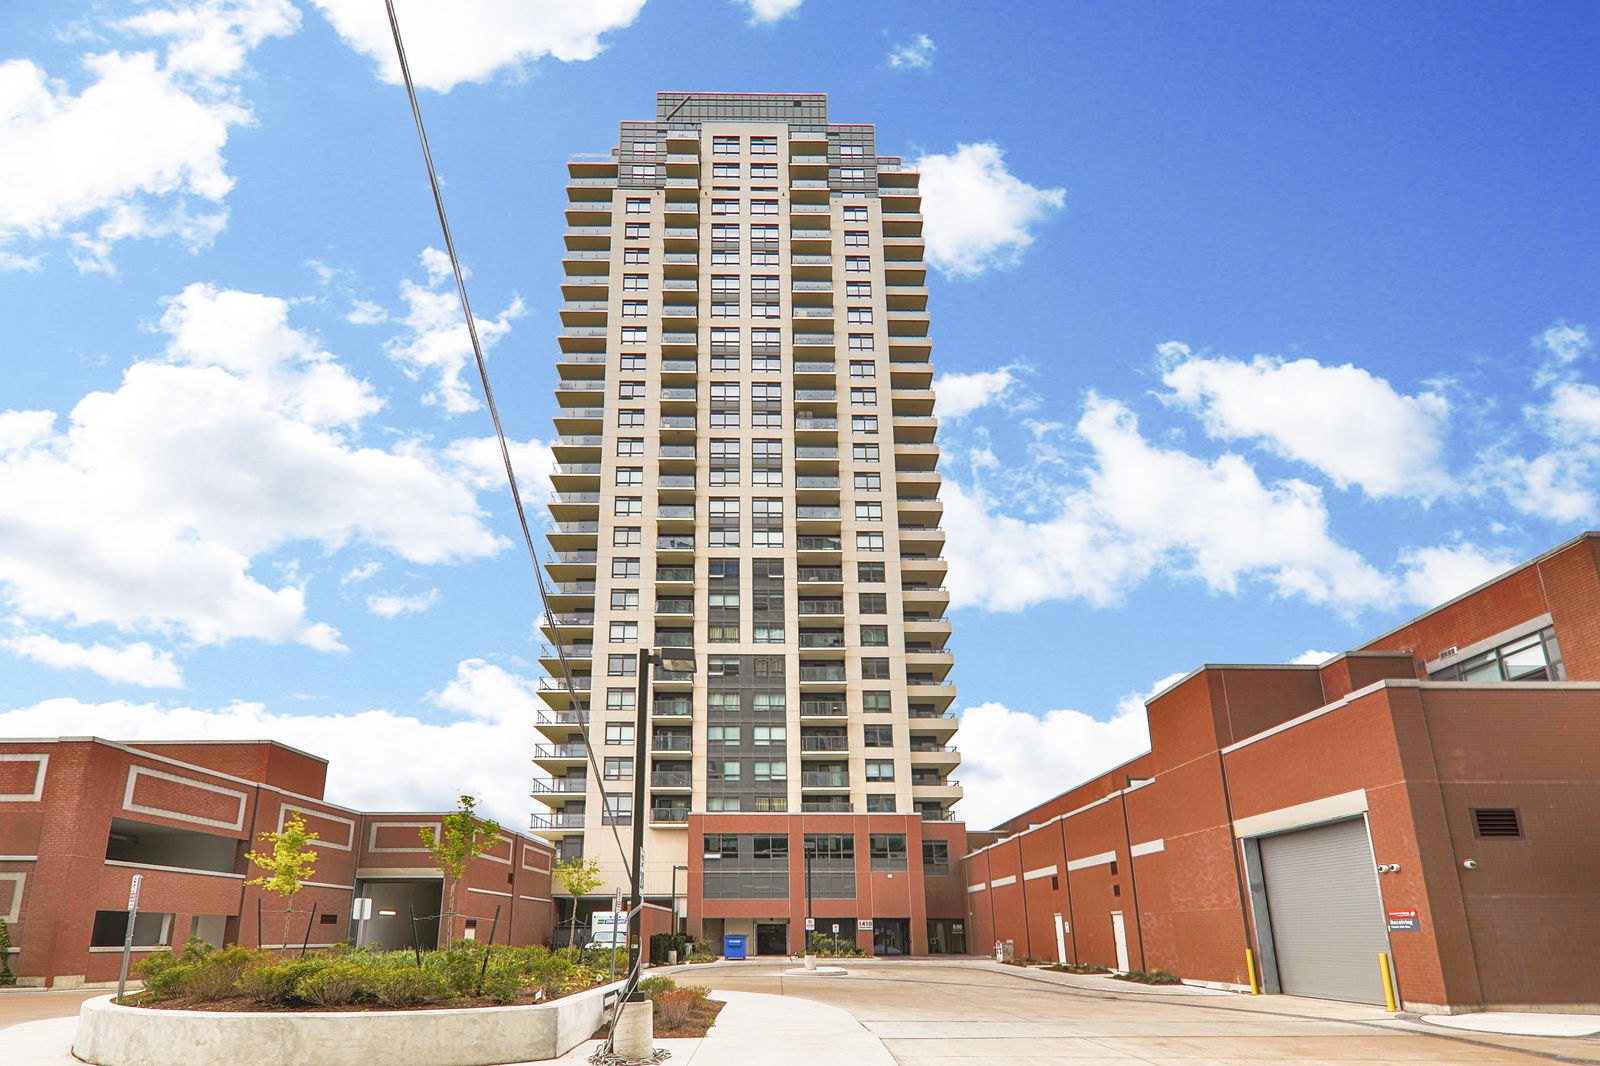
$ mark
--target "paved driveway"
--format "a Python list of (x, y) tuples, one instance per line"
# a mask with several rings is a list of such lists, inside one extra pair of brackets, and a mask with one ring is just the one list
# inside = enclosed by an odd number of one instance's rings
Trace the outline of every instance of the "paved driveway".
[(1443, 1066), (1560, 1061), (1600, 1063), (1600, 1041), (1441, 1032), (1419, 1022), (1395, 1018), (1379, 1008), (1282, 996), (1252, 997), (1206, 989), (1155, 991), (1122, 982), (1006, 967), (983, 961), (845, 961), (851, 974), (841, 978), (783, 977), (784, 966), (761, 962), (699, 966), (673, 975), (682, 983), (811, 999), (846, 1009), (882, 1042), (901, 1066), (961, 1066), (990, 1063), (1011, 1066), (1215, 1066), (1266, 1063), (1295, 1066), (1416, 1063)]
[[(1458, 1033), (1390, 1015), (1379, 1008), (1282, 996), (1254, 997), (1194, 988), (1174, 992), (1094, 978), (1018, 969), (978, 960), (918, 961), (847, 960), (848, 976), (837, 978), (786, 978), (783, 964), (764, 961), (697, 966), (667, 970), (682, 983), (810, 1001), (842, 1009), (859, 1024), (782, 1008), (779, 1001), (750, 996), (731, 1004), (729, 1029), (699, 1047), (686, 1040), (669, 1062), (720, 1064), (738, 1061), (852, 1066), (879, 1058), (848, 1042), (871, 1037), (901, 1066), (1357, 1066), (1537, 1066), (1548, 1061), (1600, 1065), (1600, 1040)], [(0, 993), (0, 1065), (71, 1066), (66, 1051), (79, 1002), (100, 992)]]

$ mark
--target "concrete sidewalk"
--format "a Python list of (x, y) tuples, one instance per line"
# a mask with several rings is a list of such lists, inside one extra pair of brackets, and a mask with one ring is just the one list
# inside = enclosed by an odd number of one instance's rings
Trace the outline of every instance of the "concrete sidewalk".
[[(670, 1051), (672, 1066), (747, 1066), (753, 1062), (768, 1066), (815, 1066), (819, 1063), (835, 1063), (844, 1066), (895, 1066), (896, 1060), (876, 1037), (847, 1010), (810, 1000), (752, 992), (714, 991), (712, 997), (727, 1003), (705, 1039), (660, 1039), (654, 1046)], [(587, 1041), (557, 1061), (569, 1063), (585, 1062), (601, 1042)]]
[(70, 1049), (79, 1022), (75, 1013), (69, 1017), (39, 1019), (0, 1029), (0, 1062), (10, 1066), (83, 1066), (82, 1062), (71, 1054)]

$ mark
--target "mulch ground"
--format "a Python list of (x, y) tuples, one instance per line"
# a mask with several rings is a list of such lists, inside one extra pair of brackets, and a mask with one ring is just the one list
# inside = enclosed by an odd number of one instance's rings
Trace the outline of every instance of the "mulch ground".
[[(653, 1038), (702, 1038), (713, 1025), (717, 1016), (726, 1005), (724, 1001), (705, 1000), (692, 1009), (689, 1018), (678, 1026), (668, 1026), (663, 1023), (659, 1011), (655, 1014), (653, 1024)], [(608, 1033), (608, 1024), (604, 1024), (591, 1035), (591, 1039), (604, 1039)]]

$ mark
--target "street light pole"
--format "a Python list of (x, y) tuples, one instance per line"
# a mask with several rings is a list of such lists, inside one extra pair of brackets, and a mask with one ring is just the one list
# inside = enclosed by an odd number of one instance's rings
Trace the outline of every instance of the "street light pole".
[(679, 871), (687, 872), (690, 868), (686, 865), (673, 865), (672, 870), (672, 897), (671, 901), (673, 921), (672, 927), (674, 935), (680, 935), (682, 932), (677, 904), (678, 895), (676, 889), (676, 878)]
[(813, 903), (812, 871), (815, 848), (812, 844), (806, 843), (803, 848), (805, 867), (806, 901), (806, 916), (807, 920), (802, 954), (808, 956), (812, 954), (811, 947), (811, 939), (815, 930)]
[[(651, 668), (656, 658), (647, 648), (639, 648), (637, 669), (635, 757), (633, 771), (632, 820), (632, 851), (630, 863), (632, 899), (631, 906), (632, 917), (625, 925), (630, 949), (636, 932), (640, 940), (639, 949), (641, 958), (643, 953), (643, 858), (646, 817), (646, 780), (648, 757), (648, 708)], [(633, 966), (629, 972), (636, 972), (639, 966)]]

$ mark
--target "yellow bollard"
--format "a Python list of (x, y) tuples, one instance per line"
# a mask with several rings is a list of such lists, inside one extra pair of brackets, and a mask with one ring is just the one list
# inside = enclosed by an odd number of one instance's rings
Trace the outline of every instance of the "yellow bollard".
[(1245, 951), (1247, 970), (1250, 987), (1250, 995), (1260, 995), (1260, 984), (1253, 950), (1248, 948)]
[(1390, 964), (1390, 956), (1386, 953), (1378, 953), (1378, 959), (1382, 978), (1386, 1007), (1389, 1012), (1396, 1012), (1400, 1009), (1397, 999), (1394, 979)]

